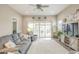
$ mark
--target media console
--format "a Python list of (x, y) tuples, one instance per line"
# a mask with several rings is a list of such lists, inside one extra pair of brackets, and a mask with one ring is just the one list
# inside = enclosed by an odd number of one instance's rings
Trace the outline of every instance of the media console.
[(64, 37), (64, 38), (61, 39), (61, 43), (62, 42), (66, 45), (77, 51), (79, 51), (79, 23), (77, 22), (66, 22), (68, 23), (63, 23), (62, 28), (64, 35), (63, 33)]

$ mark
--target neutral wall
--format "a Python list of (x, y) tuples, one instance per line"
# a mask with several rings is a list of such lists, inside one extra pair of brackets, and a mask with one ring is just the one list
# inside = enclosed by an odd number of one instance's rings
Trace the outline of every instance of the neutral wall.
[[(33, 21), (32, 17), (34, 17), (32, 16), (25, 16), (24, 15), (22, 24), (23, 30), (22, 29), (23, 33), (27, 33), (27, 25), (28, 23)], [(46, 15), (47, 19), (45, 19), (51, 22), (52, 22), (52, 31), (56, 31), (56, 27), (54, 26), (56, 23), (56, 17), (54, 16), (47, 16)], [(33, 16), (36, 18), (39, 17), (39, 16)], [(45, 16), (41, 16), (40, 17), (44, 17)], [(42, 20), (44, 20), (43, 18)]]
[[(68, 17), (70, 15), (74, 14), (76, 11), (76, 9), (79, 9), (79, 4), (73, 4), (75, 5), (71, 5), (65, 9), (60, 13), (58, 14), (57, 19), (58, 21), (63, 20), (64, 20), (64, 18)], [(63, 26), (58, 24), (58, 30), (62, 30), (61, 26), (62, 27)]]
[(0, 5), (0, 36), (2, 36), (12, 34), (13, 28), (12, 19), (14, 16), (17, 20), (17, 32), (21, 32), (21, 22), (22, 18), (20, 14), (19, 14), (8, 6), (9, 5)]

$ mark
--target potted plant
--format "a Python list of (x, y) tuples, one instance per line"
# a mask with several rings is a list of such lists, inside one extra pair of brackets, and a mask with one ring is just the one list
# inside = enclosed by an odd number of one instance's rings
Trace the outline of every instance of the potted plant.
[(53, 38), (58, 38), (57, 33), (58, 32), (53, 32)]
[(59, 40), (60, 41), (61, 41), (61, 37), (63, 33), (62, 31), (58, 31), (57, 35)]

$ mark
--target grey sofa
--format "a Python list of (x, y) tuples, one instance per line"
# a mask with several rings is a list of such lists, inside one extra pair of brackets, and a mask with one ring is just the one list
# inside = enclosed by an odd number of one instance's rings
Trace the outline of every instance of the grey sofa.
[(21, 33), (15, 33), (17, 34), (13, 34), (12, 37), (14, 41), (15, 44), (17, 45), (21, 45), (19, 48), (19, 52), (23, 54), (27, 53), (28, 50), (32, 42), (31, 43), (31, 39), (28, 38), (27, 40), (21, 40), (22, 38), (18, 35)]
[(8, 35), (1, 37), (0, 38), (0, 48), (4, 48), (4, 44), (10, 40), (16, 44), (17, 45), (19, 45), (18, 50), (18, 52), (22, 54), (26, 54), (32, 42), (31, 39), (28, 38), (27, 40), (21, 40), (21, 37), (18, 35), (21, 33), (16, 33), (14, 34)]

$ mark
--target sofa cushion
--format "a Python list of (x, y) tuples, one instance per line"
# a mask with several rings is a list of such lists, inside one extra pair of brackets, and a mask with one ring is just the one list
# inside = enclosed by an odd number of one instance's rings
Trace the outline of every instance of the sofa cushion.
[(10, 40), (11, 39), (12, 39), (11, 35), (5, 35), (7, 36), (0, 37), (0, 48), (4, 48), (4, 44)]
[(18, 32), (18, 36), (19, 36), (21, 40), (27, 40), (28, 39), (28, 35), (27, 34), (19, 33)]
[(17, 45), (21, 43), (21, 41), (22, 40), (18, 39), (15, 41), (15, 45), (16, 43)]
[(13, 39), (15, 44), (19, 43), (20, 41), (21, 43), (20, 36), (19, 38), (18, 34), (13, 34), (12, 37)]
[(27, 53), (28, 50), (31, 44), (31, 42), (27, 42), (26, 44), (21, 45), (21, 47), (19, 47), (19, 51), (23, 54)]
[(13, 34), (12, 37), (14, 40), (15, 42), (18, 38), (19, 39), (17, 32), (16, 34)]

